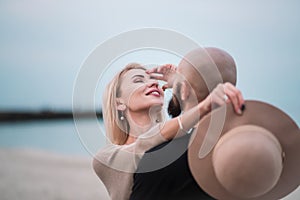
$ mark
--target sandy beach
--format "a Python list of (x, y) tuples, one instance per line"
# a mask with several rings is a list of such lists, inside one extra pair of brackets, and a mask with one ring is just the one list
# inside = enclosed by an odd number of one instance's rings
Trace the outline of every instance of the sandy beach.
[(0, 199), (3, 200), (56, 200), (97, 200), (107, 200), (109, 199), (106, 191), (103, 185), (93, 171), (91, 164), (91, 158), (69, 156), (34, 150), (22, 149), (0, 149)]
[[(87, 157), (76, 157), (51, 153), (38, 150), (22, 149), (0, 149), (0, 194), (1, 200), (55, 200), (109, 200), (108, 195), (103, 185), (94, 173), (91, 164), (91, 158)], [(285, 200), (296, 200), (300, 199), (300, 190), (299, 188), (295, 191), (283, 199)]]

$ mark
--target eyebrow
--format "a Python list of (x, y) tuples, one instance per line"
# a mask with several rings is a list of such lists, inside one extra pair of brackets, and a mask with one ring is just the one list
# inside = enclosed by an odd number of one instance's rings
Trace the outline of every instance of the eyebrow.
[(131, 79), (137, 78), (135, 77), (144, 78), (146, 77), (143, 75), (135, 75), (131, 77), (133, 78)]

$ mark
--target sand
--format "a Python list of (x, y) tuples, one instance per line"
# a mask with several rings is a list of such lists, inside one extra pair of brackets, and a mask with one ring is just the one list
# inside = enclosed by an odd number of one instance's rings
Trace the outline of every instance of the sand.
[[(108, 195), (103, 185), (94, 172), (91, 165), (91, 157), (77, 157), (64, 155), (60, 155), (48, 152), (44, 152), (39, 150), (19, 149), (0, 149), (0, 200), (7, 200), (62, 200), (109, 200)], [(299, 188), (283, 199), (285, 200), (296, 200), (300, 199), (300, 190)]]
[(0, 152), (0, 199), (3, 200), (56, 200), (97, 200), (107, 200), (109, 199), (106, 191), (103, 185), (96, 175), (95, 175), (91, 165), (91, 158), (57, 155), (52, 153), (34, 150), (22, 149), (2, 149)]

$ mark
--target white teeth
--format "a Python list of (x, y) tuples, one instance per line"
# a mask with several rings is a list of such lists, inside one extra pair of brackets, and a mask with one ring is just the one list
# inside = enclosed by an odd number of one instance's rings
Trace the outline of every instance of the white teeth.
[(158, 91), (155, 91), (151, 92), (151, 94), (158, 95), (160, 95)]

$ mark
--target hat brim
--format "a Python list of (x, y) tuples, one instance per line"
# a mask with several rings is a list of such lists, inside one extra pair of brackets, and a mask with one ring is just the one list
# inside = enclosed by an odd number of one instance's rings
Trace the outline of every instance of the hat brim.
[[(213, 141), (216, 134), (221, 136), (225, 134), (230, 130), (236, 127), (244, 125), (254, 125), (262, 127), (273, 133), (280, 143), (283, 151), (285, 155), (283, 163), (283, 169), (279, 180), (275, 186), (269, 191), (261, 196), (249, 199), (254, 200), (259, 199), (270, 200), (279, 199), (289, 194), (299, 186), (300, 182), (300, 130), (296, 123), (286, 114), (277, 108), (267, 103), (256, 101), (246, 101), (245, 104), (246, 108), (242, 115), (237, 115), (234, 111), (232, 105), (228, 104), (216, 109), (201, 119), (198, 128), (194, 132), (190, 140), (190, 145), (188, 151), (188, 161), (190, 169), (194, 178), (200, 187), (206, 192), (213, 197), (220, 200), (237, 200), (241, 199), (228, 192), (218, 181), (215, 174), (212, 163), (212, 157), (213, 149), (203, 158), (199, 159), (199, 152), (204, 140), (209, 141), (209, 136)], [(221, 124), (222, 126), (221, 133), (212, 133), (214, 124)]]

